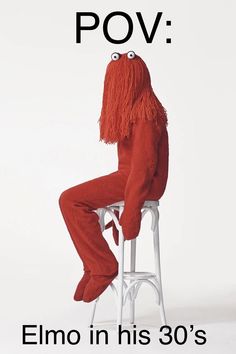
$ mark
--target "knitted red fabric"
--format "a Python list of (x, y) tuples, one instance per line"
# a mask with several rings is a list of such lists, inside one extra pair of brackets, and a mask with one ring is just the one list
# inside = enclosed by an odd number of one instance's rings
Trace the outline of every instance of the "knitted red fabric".
[[(146, 200), (159, 200), (164, 193), (166, 186), (168, 175), (168, 161), (169, 157), (168, 134), (167, 130), (164, 126), (162, 131), (157, 130), (153, 121), (148, 121), (144, 122), (140, 121), (137, 125), (134, 126), (132, 134), (130, 138), (125, 139), (117, 144), (118, 156), (118, 169), (127, 179), (124, 194), (125, 208), (119, 220), (125, 239), (130, 239), (135, 238), (138, 234), (140, 229), (141, 215), (141, 208)], [(106, 225), (106, 228), (113, 227), (113, 238), (118, 245), (118, 231), (112, 221)]]
[(120, 154), (124, 158), (120, 160), (120, 168), (125, 165), (126, 167), (128, 162), (130, 167), (124, 194), (125, 207), (120, 219), (120, 223), (123, 231), (125, 239), (131, 239), (137, 236), (140, 228), (141, 214), (141, 208), (145, 201), (146, 200), (159, 200), (163, 194), (166, 186), (168, 171), (168, 137), (166, 128), (164, 127), (162, 131), (157, 130), (152, 120), (144, 122), (140, 121), (134, 129), (133, 137), (130, 140), (130, 149), (127, 150), (127, 143), (123, 143), (119, 144)]
[(130, 136), (133, 123), (141, 121), (153, 120), (156, 124), (157, 128), (161, 130), (163, 125), (167, 125), (167, 116), (164, 108), (156, 96), (152, 88), (150, 75), (147, 67), (143, 60), (137, 54), (131, 61), (126, 54), (119, 54), (120, 59), (109, 63), (107, 67), (104, 83), (104, 88), (101, 114), (99, 119), (100, 129), (100, 139), (108, 144), (112, 144), (122, 140), (126, 137)]
[[(76, 249), (83, 263), (84, 271), (90, 272), (90, 278), (88, 282), (81, 282), (77, 289), (75, 297), (80, 300), (84, 292), (84, 301), (90, 302), (102, 293), (112, 280), (118, 269), (118, 263), (108, 244), (102, 234), (96, 209), (124, 200), (125, 204), (124, 209), (119, 221), (123, 231), (125, 239), (132, 239), (138, 236), (141, 219), (141, 209), (145, 200), (159, 200), (165, 192), (168, 175), (168, 162), (169, 154), (166, 112), (152, 90), (149, 73), (143, 61), (138, 56), (131, 61), (124, 55), (115, 63), (110, 63), (107, 70), (104, 85), (103, 105), (100, 118), (100, 139), (108, 143), (117, 143), (118, 165), (117, 170), (109, 174), (95, 178), (72, 187), (61, 193), (59, 203), (64, 220)], [(108, 223), (106, 227), (113, 226), (113, 235), (116, 243), (118, 243), (118, 234), (113, 221)], [(120, 80), (117, 85), (115, 80)]]

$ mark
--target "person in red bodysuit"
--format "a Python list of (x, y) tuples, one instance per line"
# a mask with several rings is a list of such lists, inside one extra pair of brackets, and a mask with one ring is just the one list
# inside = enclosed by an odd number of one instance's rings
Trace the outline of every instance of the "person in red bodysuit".
[[(118, 274), (118, 263), (107, 242), (102, 234), (96, 209), (124, 200), (124, 209), (119, 220), (125, 240), (130, 240), (138, 236), (141, 224), (141, 209), (145, 200), (159, 200), (164, 193), (167, 184), (169, 151), (168, 147), (167, 116), (166, 111), (154, 93), (151, 84), (150, 74), (146, 65), (142, 59), (132, 51), (122, 54), (113, 52), (112, 59), (106, 69), (101, 115), (98, 121), (100, 125), (100, 140), (108, 144), (117, 143), (118, 169), (112, 173), (92, 179), (70, 188), (62, 192), (59, 199), (60, 208), (66, 225), (75, 247), (83, 263), (84, 274), (77, 286), (74, 295), (74, 300), (89, 302), (97, 298), (107, 287)], [(112, 227), (114, 241), (118, 244), (118, 233), (113, 221), (107, 223), (106, 228)]]

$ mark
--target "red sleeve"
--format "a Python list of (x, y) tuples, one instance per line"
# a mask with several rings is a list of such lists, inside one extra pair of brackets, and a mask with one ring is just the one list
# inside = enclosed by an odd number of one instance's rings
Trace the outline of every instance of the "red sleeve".
[(131, 239), (136, 238), (140, 230), (141, 218), (141, 209), (151, 186), (152, 180), (157, 166), (158, 150), (158, 144), (161, 134), (162, 128), (157, 128), (154, 121), (140, 121), (134, 126), (133, 135), (134, 133), (133, 141), (131, 166), (130, 173), (128, 177), (125, 189), (124, 199), (125, 203), (124, 210), (120, 218), (119, 222), (122, 227), (123, 234), (125, 239)]

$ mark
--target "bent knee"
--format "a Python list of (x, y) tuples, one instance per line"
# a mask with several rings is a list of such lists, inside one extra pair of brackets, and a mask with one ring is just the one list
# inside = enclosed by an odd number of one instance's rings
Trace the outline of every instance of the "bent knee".
[(73, 197), (72, 193), (70, 189), (68, 189), (64, 191), (60, 194), (59, 199), (59, 204), (62, 208), (65, 205), (69, 204), (73, 202)]
[(81, 203), (83, 203), (83, 199), (85, 198), (84, 194), (82, 190), (83, 189), (78, 186), (74, 186), (76, 187), (72, 187), (62, 192), (59, 198), (59, 205), (62, 207), (67, 205), (71, 205), (75, 204), (78, 205)]

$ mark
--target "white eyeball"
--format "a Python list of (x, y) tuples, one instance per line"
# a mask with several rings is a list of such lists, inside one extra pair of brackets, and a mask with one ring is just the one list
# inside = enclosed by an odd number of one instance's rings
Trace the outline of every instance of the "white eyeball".
[(116, 52), (114, 52), (113, 54), (112, 52), (111, 58), (114, 62), (115, 61), (119, 59), (120, 58), (120, 54)]
[(134, 59), (135, 57), (136, 56), (134, 51), (129, 51), (127, 54), (128, 59)]

